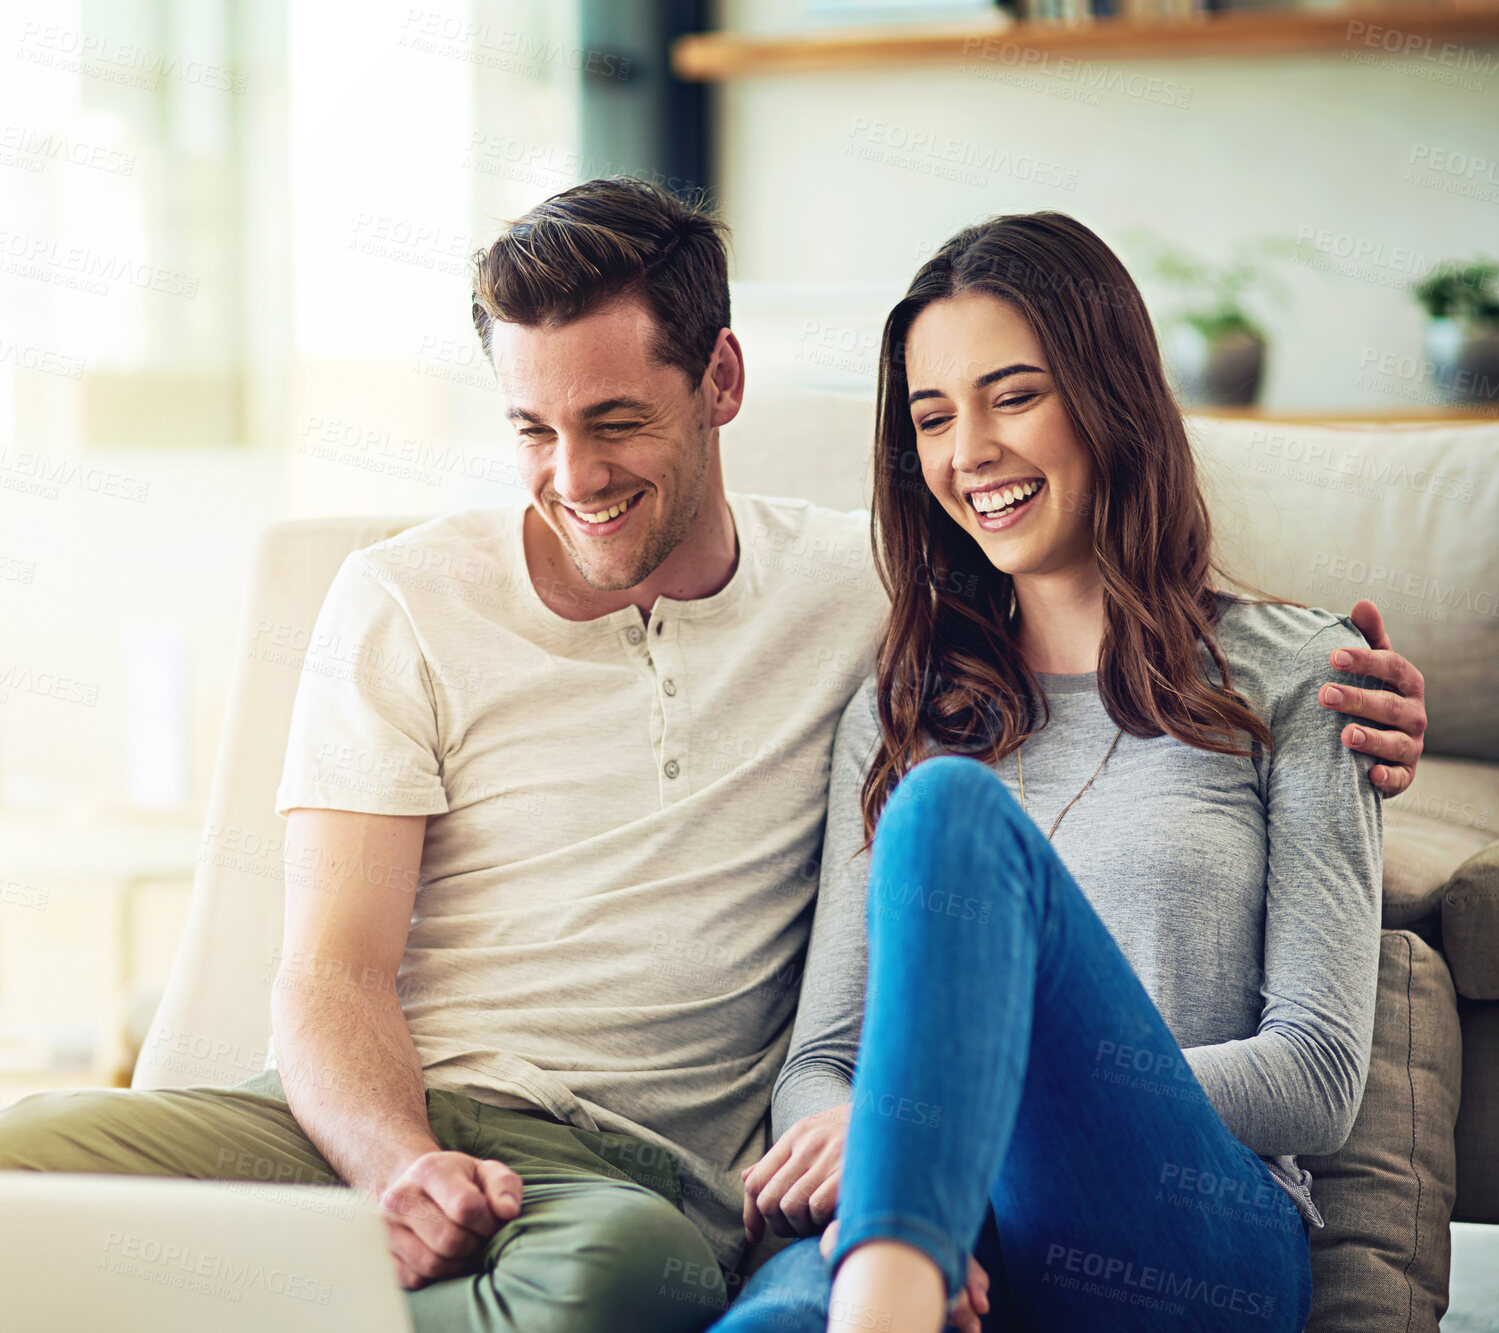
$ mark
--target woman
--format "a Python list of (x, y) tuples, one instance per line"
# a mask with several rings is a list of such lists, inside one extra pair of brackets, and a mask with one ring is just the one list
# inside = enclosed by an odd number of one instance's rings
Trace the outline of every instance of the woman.
[[(785, 1216), (833, 1227), (778, 1254), (750, 1284), (718, 1329), (973, 1328), (991, 1304), (1005, 1329), (1302, 1329), (1310, 1304), (1307, 1227), (1321, 1224), (1295, 1156), (1332, 1152), (1346, 1139), (1361, 1098), (1371, 1043), (1378, 946), (1382, 811), (1364, 759), (1340, 745), (1340, 720), (1316, 704), (1316, 682), (1364, 642), (1350, 622), (1318, 610), (1227, 595), (1214, 582), (1208, 516), (1143, 302), (1117, 257), (1081, 223), (1050, 213), (999, 218), (960, 233), (924, 266), (887, 322), (882, 350), (874, 510), (877, 554), (893, 608), (876, 675), (846, 710), (837, 735), (819, 901), (792, 1047), (775, 1092), (776, 1147), (747, 1176), (747, 1221), (754, 1235), (765, 1197)], [(971, 1261), (982, 1228), (993, 1253)]]

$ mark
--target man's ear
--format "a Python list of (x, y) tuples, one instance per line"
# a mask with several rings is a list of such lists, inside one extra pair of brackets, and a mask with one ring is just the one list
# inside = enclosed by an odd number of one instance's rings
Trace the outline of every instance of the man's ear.
[(742, 405), (745, 383), (745, 372), (742, 348), (733, 332), (728, 327), (719, 331), (714, 350), (704, 376), (704, 383), (708, 394), (709, 426), (715, 428), (728, 424), (737, 416)]

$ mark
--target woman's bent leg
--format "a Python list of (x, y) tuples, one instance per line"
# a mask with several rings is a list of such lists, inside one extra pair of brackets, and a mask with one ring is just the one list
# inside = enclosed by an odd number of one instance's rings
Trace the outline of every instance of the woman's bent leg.
[(723, 1317), (711, 1327), (712, 1333), (824, 1333), (828, 1319), (831, 1279), (829, 1268), (819, 1249), (819, 1237), (815, 1236), (795, 1242), (779, 1251), (754, 1274)]
[(1234, 1139), (1204, 1096), (1171, 1033), (1111, 936), (1047, 843), (990, 770), (972, 760), (938, 759), (918, 766), (897, 789), (880, 823), (872, 858), (868, 902), (870, 956), (865, 1015), (839, 1209), (840, 1231), (832, 1267), (858, 1243), (883, 1237), (923, 1248), (956, 1293), (988, 1202), (993, 1205), (1005, 1267), (1005, 1297), (1024, 1326), (1035, 1328), (1302, 1328), (1310, 1302), (1306, 1235), (1294, 1206), (1257, 1158)]

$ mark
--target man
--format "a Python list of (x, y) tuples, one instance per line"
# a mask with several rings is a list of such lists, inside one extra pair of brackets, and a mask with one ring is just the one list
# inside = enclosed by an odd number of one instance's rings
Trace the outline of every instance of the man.
[[(33, 1096), (0, 1116), (0, 1167), (232, 1176), (246, 1159), (302, 1180), (343, 1181), (379, 1197), (393, 1259), (419, 1328), (697, 1330), (712, 1322), (742, 1248), (740, 1171), (763, 1155), (770, 1089), (787, 1049), (814, 894), (833, 727), (869, 666), (884, 607), (863, 516), (724, 492), (718, 431), (738, 414), (745, 384), (742, 351), (730, 328), (724, 244), (716, 222), (640, 181), (592, 181), (540, 204), (476, 259), (474, 322), (505, 390), (530, 504), (442, 516), (347, 557), (330, 588), (313, 638), (336, 646), (338, 664), (305, 663), (276, 809), (288, 817), (285, 949), (272, 1007), (278, 1067), (232, 1090)], [(1409, 732), (1370, 732), (1361, 747), (1391, 761), (1374, 772), (1391, 794), (1408, 784), (1425, 721), (1415, 669), (1386, 651), (1353, 668), (1411, 684), (1409, 700), (1382, 693), (1342, 704)]]

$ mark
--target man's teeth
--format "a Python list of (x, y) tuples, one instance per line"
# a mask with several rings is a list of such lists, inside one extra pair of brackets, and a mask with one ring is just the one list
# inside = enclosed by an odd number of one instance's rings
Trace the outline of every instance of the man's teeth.
[(1042, 480), (1033, 480), (989, 491), (974, 493), (969, 498), (973, 506), (979, 513), (986, 514), (998, 512), (1028, 498), (1041, 488)]
[(622, 514), (630, 505), (636, 497), (631, 497), (606, 510), (588, 513), (576, 510), (573, 511), (579, 518), (589, 523), (600, 524), (608, 521)]

